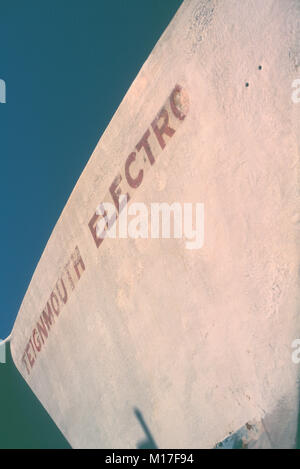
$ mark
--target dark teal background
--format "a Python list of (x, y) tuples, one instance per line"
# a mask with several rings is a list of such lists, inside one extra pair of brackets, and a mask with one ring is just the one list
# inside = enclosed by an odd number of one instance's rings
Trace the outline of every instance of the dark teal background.
[[(5, 338), (10, 332), (33, 273), (54, 226), (74, 186), (100, 137), (145, 60), (183, 0), (19, 0), (0, 1), (0, 78), (5, 80), (7, 88), (7, 104), (0, 104), (0, 142), (1, 168), (0, 177), (1, 253), (0, 278), (1, 292), (0, 337)], [(14, 367), (8, 350), (7, 365), (0, 365), (0, 448), (56, 448), (69, 446), (50, 418), (41, 406)]]

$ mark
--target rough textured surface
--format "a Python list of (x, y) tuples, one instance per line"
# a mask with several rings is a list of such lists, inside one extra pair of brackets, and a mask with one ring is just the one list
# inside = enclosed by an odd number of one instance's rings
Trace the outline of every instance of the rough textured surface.
[[(265, 421), (268, 426), (268, 438), (259, 440), (261, 446), (289, 447), (294, 445), (298, 404), (297, 367), (291, 360), (291, 342), (299, 336), (299, 106), (291, 101), (292, 81), (299, 77), (299, 43), (296, 30), (299, 23), (299, 1), (261, 0), (191, 0), (185, 2), (144, 65), (99, 142), (75, 188), (55, 228), (34, 274), (13, 329), (11, 349), (16, 366), (73, 447), (133, 448), (146, 436), (134, 410), (139, 409), (159, 448), (183, 448), (212, 447), (251, 420)], [(170, 122), (177, 130), (172, 137), (164, 137), (168, 145), (161, 151), (152, 131), (149, 141), (157, 158), (153, 167), (146, 160), (143, 183), (132, 194), (132, 200), (140, 202), (203, 202), (205, 206), (205, 240), (203, 249), (188, 251), (183, 240), (106, 239), (97, 249), (88, 225), (96, 208), (104, 199), (113, 180), (122, 169), (126, 160), (168, 98), (177, 83), (183, 87), (189, 99), (189, 109), (184, 121), (170, 115)], [(29, 351), (29, 341), (58, 281), (68, 282), (67, 262), (70, 274), (66, 302), (51, 326), (39, 352)], [(28, 373), (22, 360), (26, 347), (35, 363)], [(77, 246), (84, 265), (76, 264)]]

